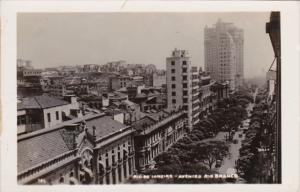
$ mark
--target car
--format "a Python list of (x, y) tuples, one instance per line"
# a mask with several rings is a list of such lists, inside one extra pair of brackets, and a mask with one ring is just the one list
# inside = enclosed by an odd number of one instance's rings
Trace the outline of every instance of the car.
[(238, 142), (237, 138), (236, 140), (235, 138), (233, 141), (234, 144), (237, 144)]
[(239, 134), (239, 136), (238, 134), (239, 138), (242, 138), (243, 134)]

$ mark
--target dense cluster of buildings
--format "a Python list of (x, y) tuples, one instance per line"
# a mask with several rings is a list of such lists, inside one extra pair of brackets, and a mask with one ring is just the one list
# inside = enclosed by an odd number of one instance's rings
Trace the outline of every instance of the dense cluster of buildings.
[[(18, 182), (24, 184), (76, 184), (80, 183), (113, 184), (125, 182), (127, 178), (134, 174), (143, 172), (155, 166), (154, 158), (159, 154), (165, 151), (180, 138), (193, 129), (200, 119), (207, 117), (215, 108), (218, 101), (229, 97), (231, 91), (233, 91), (238, 80), (234, 78), (234, 87), (230, 79), (216, 77), (216, 72), (210, 69), (206, 71), (192, 65), (188, 51), (176, 49), (166, 59), (166, 70), (157, 70), (155, 65), (127, 64), (124, 60), (111, 62), (104, 65), (87, 64), (82, 66), (50, 68), (39, 70), (34, 69), (29, 61), (18, 60)], [(238, 72), (243, 77), (242, 69), (236, 73), (236, 66), (231, 65), (234, 69), (234, 77)], [(227, 40), (231, 43), (233, 36)], [(230, 54), (238, 54), (232, 50)], [(234, 32), (234, 38), (239, 35)], [(208, 62), (205, 66), (211, 66)]]

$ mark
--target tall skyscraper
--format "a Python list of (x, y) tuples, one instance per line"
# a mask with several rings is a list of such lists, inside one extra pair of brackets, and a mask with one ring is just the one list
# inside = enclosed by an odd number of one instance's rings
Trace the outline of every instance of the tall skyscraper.
[(206, 26), (204, 30), (204, 36), (205, 40), (204, 44), (205, 50), (205, 70), (211, 73), (211, 78), (216, 80), (222, 82), (228, 81), (232, 90), (236, 89), (243, 84), (244, 76), (243, 48), (244, 41), (243, 38), (243, 30), (236, 27), (231, 23), (222, 22), (219, 18), (215, 26), (210, 28)]
[(191, 127), (199, 121), (199, 101), (198, 97), (199, 91), (199, 82), (197, 68), (191, 66), (191, 62), (187, 50), (182, 50), (174, 49), (172, 53), (171, 57), (167, 57), (166, 62), (166, 71), (167, 85), (168, 107), (168, 111), (175, 110), (182, 108), (187, 111), (188, 115), (188, 125), (191, 130), (193, 128)]

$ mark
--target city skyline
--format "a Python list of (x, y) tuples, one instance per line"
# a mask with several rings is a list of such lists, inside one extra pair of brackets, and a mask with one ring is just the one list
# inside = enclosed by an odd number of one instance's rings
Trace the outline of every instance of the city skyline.
[[(98, 16), (88, 14), (36, 16), (40, 22), (29, 24), (25, 22), (26, 27), (18, 27), (18, 46), (22, 52), (18, 54), (17, 67), (17, 111), (15, 120), (17, 125), (17, 182), (22, 185), (89, 184), (94, 185), (174, 183), (178, 184), (227, 183), (281, 183), (281, 59), (280, 12), (271, 12), (264, 28), (255, 26), (243, 17), (248, 14), (217, 14), (209, 19), (209, 14), (190, 13), (190, 15), (169, 13), (157, 14), (121, 14), (111, 13)], [(263, 57), (254, 51), (263, 52), (267, 45), (256, 32), (268, 34), (271, 48), (276, 60), (276, 71), (269, 70), (267, 74), (264, 73), (264, 64), (269, 64), (270, 54)], [(257, 73), (252, 72), (248, 74), (259, 75), (259, 67), (265, 79), (258, 77), (244, 81), (244, 51), (255, 60), (245, 59)], [(199, 26), (201, 15), (205, 18), (204, 35)], [(76, 64), (69, 67), (55, 67), (59, 65), (67, 66), (66, 62)], [(249, 49), (244, 49), (244, 40), (250, 43)], [(154, 63), (159, 68), (166, 68), (166, 71), (158, 70), (150, 63)], [(22, 55), (33, 54), (30, 60)], [(55, 16), (60, 16), (60, 20), (56, 22)], [(206, 44), (201, 45), (201, 37)], [(244, 21), (245, 26), (237, 21)], [(37, 21), (31, 17), (30, 22)], [(248, 39), (255, 34), (252, 40)], [(245, 30), (249, 36), (244, 35)], [(129, 65), (137, 63), (141, 65)]]
[[(119, 60), (125, 60), (129, 63), (153, 64), (160, 69), (165, 69), (166, 58), (174, 48), (185, 49), (190, 52), (192, 66), (195, 66), (204, 68), (204, 26), (213, 26), (219, 18), (226, 22), (232, 22), (238, 27), (244, 29), (245, 33), (245, 58), (244, 62), (245, 68), (245, 78), (250, 78), (260, 76), (265, 76), (267, 69), (274, 57), (271, 48), (271, 44), (268, 36), (265, 32), (265, 28), (264, 24), (269, 18), (269, 13), (264, 13), (153, 13), (36, 13), (23, 13), (18, 15), (18, 58), (31, 60), (34, 67), (38, 68), (55, 67), (65, 65), (104, 64), (110, 61)], [(98, 22), (100, 26), (94, 25)], [(136, 18), (136, 14), (141, 16)]]

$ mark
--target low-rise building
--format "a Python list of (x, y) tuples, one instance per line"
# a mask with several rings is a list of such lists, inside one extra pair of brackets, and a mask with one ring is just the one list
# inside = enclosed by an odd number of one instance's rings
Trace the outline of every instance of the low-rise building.
[(18, 183), (23, 184), (115, 184), (124, 182), (127, 178), (135, 172), (135, 166), (133, 130), (130, 126), (126, 126), (112, 119), (112, 117), (101, 114), (92, 115), (86, 116), (65, 122), (61, 125), (47, 130), (46, 129), (24, 135), (18, 136)]
[(180, 111), (173, 112), (169, 114), (165, 112), (161, 113), (157, 118), (149, 116), (148, 115), (136, 122), (132, 126), (136, 131), (134, 139), (135, 140), (136, 162), (136, 167), (138, 173), (143, 172), (148, 169), (154, 168), (155, 164), (154, 162), (154, 158), (161, 153), (167, 150), (173, 144), (178, 140), (183, 137), (187, 130), (187, 115), (184, 111)]
[(162, 71), (158, 71), (154, 73), (153, 74), (153, 82), (152, 86), (157, 87), (162, 87), (165, 83), (166, 85), (166, 73), (163, 69)]
[(166, 107), (166, 101), (162, 92), (161, 88), (149, 87), (140, 87), (142, 88), (138, 89), (137, 88), (136, 95), (129, 100), (131, 100), (139, 105), (142, 112), (147, 113), (151, 113), (159, 111)]
[(73, 117), (77, 117), (81, 115), (77, 101), (75, 97), (70, 98), (70, 102), (43, 95), (37, 96), (32, 97), (24, 98), (22, 100), (18, 105), (18, 112), (17, 116), (18, 128), (18, 134), (22, 134), (35, 131), (41, 129), (48, 129), (61, 123), (64, 121), (69, 119)]
[(109, 78), (109, 87), (111, 91), (114, 91), (120, 89), (124, 87), (127, 87), (131, 82), (131, 78), (128, 76), (113, 76)]
[(211, 87), (211, 91), (215, 94), (214, 96), (214, 100), (219, 101), (229, 97), (229, 91), (230, 93), (229, 87), (229, 83), (223, 82), (225, 83), (221, 83), (218, 82), (214, 83)]

